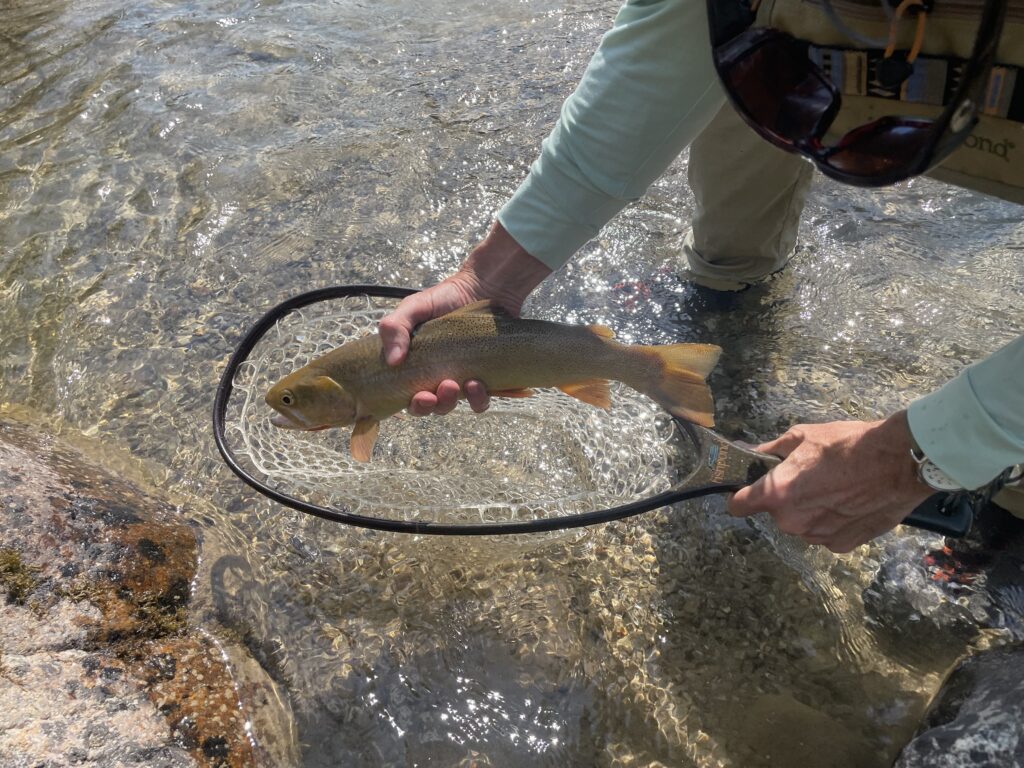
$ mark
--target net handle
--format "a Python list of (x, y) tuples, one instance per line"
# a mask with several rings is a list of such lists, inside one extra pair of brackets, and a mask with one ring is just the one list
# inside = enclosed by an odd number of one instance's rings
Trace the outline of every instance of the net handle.
[[(328, 287), (299, 294), (277, 305), (265, 313), (241, 340), (231, 357), (217, 387), (213, 408), (213, 428), (216, 445), (225, 463), (241, 480), (263, 495), (287, 507), (325, 520), (368, 529), (402, 533), (436, 535), (500, 535), (547, 532), (599, 524), (634, 516), (681, 501), (711, 494), (738, 490), (740, 486), (713, 484), (686, 487), (689, 476), (667, 491), (631, 503), (585, 513), (513, 523), (449, 524), (376, 518), (318, 505), (296, 498), (270, 487), (253, 476), (243, 468), (228, 445), (225, 435), (225, 420), (235, 375), (256, 345), (275, 324), (293, 311), (318, 302), (360, 295), (381, 298), (401, 299), (416, 293), (417, 289), (389, 286), (354, 285)], [(692, 432), (686, 431), (691, 440), (698, 440)]]

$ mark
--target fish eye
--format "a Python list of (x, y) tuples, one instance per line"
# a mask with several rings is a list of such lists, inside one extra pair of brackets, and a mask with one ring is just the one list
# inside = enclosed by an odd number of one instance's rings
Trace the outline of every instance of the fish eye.
[(290, 406), (294, 404), (295, 400), (293, 393), (289, 390), (285, 390), (281, 396), (281, 403), (286, 406)]

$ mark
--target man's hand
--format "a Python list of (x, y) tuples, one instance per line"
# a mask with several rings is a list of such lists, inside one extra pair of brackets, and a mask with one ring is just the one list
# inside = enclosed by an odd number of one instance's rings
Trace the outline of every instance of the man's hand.
[[(378, 331), (382, 339), (386, 363), (393, 366), (400, 364), (408, 353), (413, 329), (422, 323), (484, 298), (472, 275), (460, 271), (440, 283), (403, 299), (393, 313), (383, 318), (379, 324)], [(413, 416), (445, 415), (455, 408), (462, 393), (459, 383), (453, 380), (445, 380), (440, 383), (436, 392), (420, 391), (412, 397), (408, 410)], [(473, 410), (479, 413), (489, 408), (489, 398), (483, 384), (474, 380), (465, 382), (466, 398)]]
[[(382, 340), (386, 363), (393, 366), (401, 364), (409, 350), (413, 330), (420, 324), (476, 301), (491, 299), (514, 316), (518, 316), (524, 299), (552, 271), (523, 249), (499, 223), (495, 223), (486, 239), (476, 247), (459, 270), (438, 284), (406, 298), (396, 307), (395, 311), (380, 321), (378, 330)], [(424, 391), (414, 394), (408, 411), (416, 416), (443, 415), (454, 409), (462, 392), (459, 382), (446, 380), (441, 382), (435, 392)], [(478, 413), (487, 409), (490, 400), (482, 382), (471, 380), (464, 383), (466, 398), (473, 410)]]
[(905, 412), (900, 412), (885, 420), (874, 422), (837, 422), (815, 425), (797, 425), (777, 439), (759, 446), (757, 450), (783, 457), (784, 461), (761, 479), (733, 495), (727, 505), (734, 516), (748, 516), (762, 511), (770, 514), (782, 532), (798, 536), (810, 544), (820, 544), (837, 553), (845, 553), (895, 527), (921, 502), (935, 492), (917, 480), (915, 465), (910, 457), (911, 438)]

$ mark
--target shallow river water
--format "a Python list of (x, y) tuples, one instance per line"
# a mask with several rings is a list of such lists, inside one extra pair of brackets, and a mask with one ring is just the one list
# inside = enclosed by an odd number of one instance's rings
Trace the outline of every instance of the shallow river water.
[[(131, 453), (203, 532), (208, 577), (196, 584), (197, 621), (238, 632), (291, 696), (306, 766), (477, 765), (888, 766), (964, 642), (920, 636), (882, 619), (862, 598), (880, 563), (900, 554), (915, 563), (942, 540), (902, 529), (844, 558), (801, 546), (762, 521), (733, 522), (715, 498), (551, 541), (434, 541), (342, 528), (281, 509), (246, 489), (220, 464), (208, 419), (216, 380), (242, 331), (269, 306), (308, 288), (346, 283), (429, 284), (454, 269), (519, 182), (617, 6), (604, 0), (494, 2), (254, 0), (5, 0), (0, 15), (0, 403), (31, 408), (56, 426)], [(854, 190), (818, 180), (802, 223), (800, 251), (787, 271), (722, 307), (711, 306), (675, 275), (692, 204), (683, 156), (640, 203), (626, 211), (530, 301), (529, 315), (608, 324), (629, 340), (718, 342), (726, 352), (712, 379), (723, 433), (757, 442), (799, 421), (878, 417), (904, 405), (1013, 337), (1024, 313), (1024, 225), (1017, 207), (924, 179), (883, 191)], [(942, 607), (921, 570), (920, 611)]]

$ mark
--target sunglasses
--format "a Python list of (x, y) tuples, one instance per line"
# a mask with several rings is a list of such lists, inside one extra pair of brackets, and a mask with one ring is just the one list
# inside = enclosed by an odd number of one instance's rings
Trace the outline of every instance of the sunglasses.
[(977, 122), (1005, 16), (1007, 0), (986, 0), (971, 57), (965, 64), (954, 96), (937, 118), (886, 116), (851, 130), (829, 147), (822, 142), (841, 105), (841, 93), (809, 56), (809, 44), (777, 29), (752, 26), (757, 13), (748, 0), (707, 0), (714, 65), (734, 107), (759, 135), (782, 149), (807, 156), (826, 175), (841, 182), (859, 186), (883, 186), (921, 174), (940, 163), (966, 139)]

